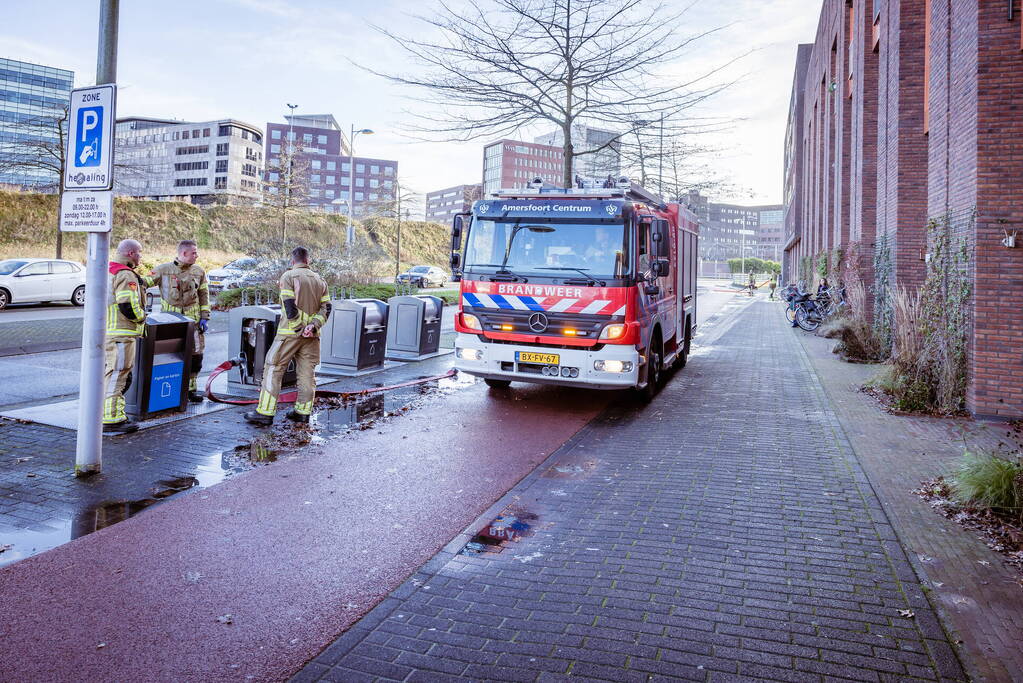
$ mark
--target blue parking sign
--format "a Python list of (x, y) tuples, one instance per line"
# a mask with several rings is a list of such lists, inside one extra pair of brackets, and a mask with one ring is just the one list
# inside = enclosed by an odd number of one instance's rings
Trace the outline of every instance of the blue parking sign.
[(78, 109), (77, 124), (77, 138), (75, 142), (75, 153), (76, 165), (80, 167), (95, 167), (101, 165), (103, 146), (103, 106), (95, 106)]

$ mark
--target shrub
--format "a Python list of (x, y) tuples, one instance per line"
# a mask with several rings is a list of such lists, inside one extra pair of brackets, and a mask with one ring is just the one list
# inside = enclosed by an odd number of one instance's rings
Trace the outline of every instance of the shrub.
[(875, 362), (883, 359), (884, 354), (881, 346), (870, 325), (864, 320), (856, 316), (851, 316), (832, 319), (822, 326), (818, 334), (830, 339), (837, 339), (838, 343), (832, 351), (851, 362)]
[[(257, 297), (264, 303), (277, 303), (279, 296), (279, 291), (276, 285), (225, 290), (218, 294), (216, 302), (217, 308), (225, 310), (241, 305), (244, 293), (249, 304), (254, 304)], [(354, 298), (371, 298), (385, 301), (391, 297), (395, 296), (395, 285), (386, 283), (355, 286), (352, 290)], [(449, 305), (457, 302), (457, 293), (447, 292), (435, 293), (424, 290), (421, 294), (429, 294), (440, 297)], [(341, 292), (337, 288), (331, 287), (331, 297), (340, 296)]]
[(1014, 461), (989, 453), (966, 453), (952, 476), (952, 491), (956, 498), (961, 502), (1009, 514), (1018, 519), (1023, 520), (1023, 461)]

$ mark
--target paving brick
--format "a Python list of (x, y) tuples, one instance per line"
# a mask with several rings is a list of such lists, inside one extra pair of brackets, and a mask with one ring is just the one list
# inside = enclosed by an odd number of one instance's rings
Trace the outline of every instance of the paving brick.
[[(924, 641), (939, 623), (921, 595), (917, 575), (891, 533), (882, 509), (801, 346), (794, 343), (777, 307), (757, 302), (644, 409), (622, 400), (552, 456), (552, 462), (597, 461), (592, 472), (557, 485), (569, 495), (554, 495), (550, 478), (529, 476), (506, 497), (550, 524), (502, 551), (482, 558), (441, 554), (395, 593), (405, 598), (398, 623), (395, 614), (370, 628), (388, 634), (386, 642), (369, 641), (336, 661), (333, 666), (383, 675), (457, 674), (475, 680), (734, 680), (818, 681), (829, 678), (875, 682), (889, 675), (930, 679), (963, 675), (945, 640)], [(462, 584), (442, 593), (425, 590), (436, 578)], [(401, 651), (392, 663), (358, 655)], [(924, 619), (907, 620), (897, 614), (911, 605)], [(804, 435), (815, 435), (810, 449)], [(735, 410), (753, 404), (756, 411)]]

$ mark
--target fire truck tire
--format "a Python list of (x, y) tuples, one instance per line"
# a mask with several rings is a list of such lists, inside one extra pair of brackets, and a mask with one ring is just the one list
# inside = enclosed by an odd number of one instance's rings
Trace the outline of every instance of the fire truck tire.
[(506, 380), (486, 378), (484, 381), (487, 386), (491, 388), (498, 389), (505, 389), (509, 387), (511, 383), (511, 380)]
[(662, 387), (664, 382), (664, 369), (662, 365), (663, 349), (661, 341), (659, 337), (654, 337), (647, 351), (645, 364), (647, 368), (646, 386), (640, 390), (640, 397), (643, 402), (650, 402), (655, 397)]
[(687, 322), (683, 346), (680, 352), (676, 357), (674, 367), (677, 370), (683, 369), (686, 366), (691, 347), (691, 325)]

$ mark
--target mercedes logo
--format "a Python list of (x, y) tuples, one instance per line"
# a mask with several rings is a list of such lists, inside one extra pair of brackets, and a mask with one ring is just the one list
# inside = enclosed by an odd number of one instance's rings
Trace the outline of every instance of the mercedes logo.
[(548, 317), (543, 313), (538, 312), (531, 315), (529, 319), (529, 326), (532, 331), (539, 333), (547, 330), (549, 323)]

